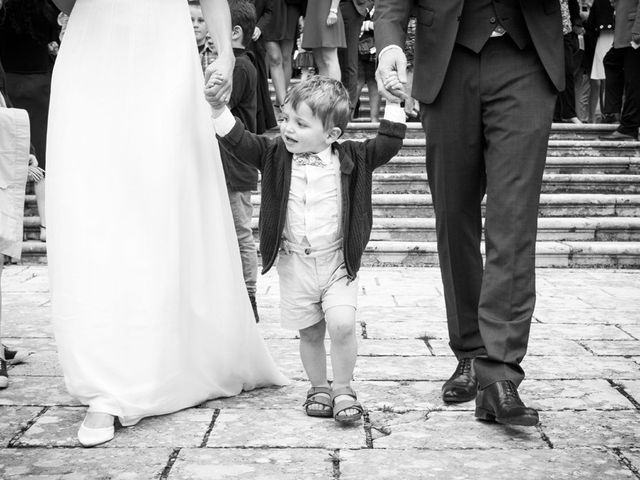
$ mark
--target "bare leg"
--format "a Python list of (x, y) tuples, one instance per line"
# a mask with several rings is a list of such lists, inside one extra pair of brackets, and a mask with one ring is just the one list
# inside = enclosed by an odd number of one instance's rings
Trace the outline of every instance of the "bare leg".
[(265, 42), (266, 54), (266, 58), (276, 95), (276, 102), (278, 106), (283, 105), (286, 92), (286, 85), (285, 76), (283, 68), (283, 56), (278, 42), (269, 41)]
[[(352, 379), (356, 361), (357, 353), (357, 344), (355, 330), (355, 309), (350, 306), (336, 306), (327, 310), (325, 314), (327, 327), (331, 341), (331, 359), (334, 379), (333, 384), (334, 389), (345, 387), (349, 387)], [(336, 403), (345, 400), (352, 400), (352, 397), (340, 395), (334, 399)], [(346, 415), (357, 414), (358, 410), (348, 409), (341, 414)]]
[(43, 179), (39, 182), (34, 184), (35, 196), (36, 196), (37, 208), (40, 219), (41, 230), (40, 231), (40, 240), (46, 241), (46, 234), (45, 199), (45, 183), (46, 179)]
[[(327, 378), (326, 355), (326, 351), (324, 342), (326, 329), (326, 324), (324, 320), (312, 326), (299, 331), (300, 337), (300, 354), (303, 366), (312, 386), (317, 387), (330, 387)], [(323, 410), (328, 408), (321, 405), (310, 405), (308, 410)]]
[(370, 110), (371, 122), (379, 122), (380, 101), (380, 97), (378, 92), (377, 83), (375, 78), (367, 80), (369, 95)]
[(600, 94), (602, 81), (598, 80), (592, 79), (590, 81), (590, 87), (588, 107), (588, 123), (596, 123), (596, 112), (598, 105), (600, 101)]
[(328, 76), (337, 80), (341, 80), (341, 74), (337, 52), (337, 48), (331, 47), (322, 47), (318, 48), (314, 48), (313, 51), (314, 58), (318, 66), (318, 70), (319, 74)]
[(285, 94), (288, 89), (292, 75), (292, 55), (294, 44), (294, 39), (288, 40), (280, 40), (280, 46), (284, 79), (284, 84)]

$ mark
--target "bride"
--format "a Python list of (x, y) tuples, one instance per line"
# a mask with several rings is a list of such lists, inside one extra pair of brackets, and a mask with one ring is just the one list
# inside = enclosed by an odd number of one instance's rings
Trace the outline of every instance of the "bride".
[[(256, 326), (246, 292), (218, 149), (203, 92), (204, 85), (186, 0), (54, 0), (63, 11), (71, 13), (53, 76), (48, 138), (49, 166), (47, 184), (48, 246), (54, 328), (67, 389), (89, 409), (77, 435), (82, 445), (91, 446), (113, 439), (115, 416), (123, 426), (134, 425), (140, 418), (173, 412), (215, 397), (236, 395), (243, 390), (288, 383), (275, 365)], [(231, 92), (233, 61), (227, 0), (200, 0), (220, 57), (208, 69), (222, 79), (221, 91)]]

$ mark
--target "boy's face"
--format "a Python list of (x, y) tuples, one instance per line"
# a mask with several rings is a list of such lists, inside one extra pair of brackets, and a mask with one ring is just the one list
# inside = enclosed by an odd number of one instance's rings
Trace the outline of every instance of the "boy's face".
[(198, 45), (202, 45), (204, 43), (206, 36), (208, 32), (202, 13), (201, 6), (190, 6), (191, 18), (193, 26), (196, 39)]
[[(320, 118), (313, 114), (311, 110), (306, 103), (301, 102), (295, 111), (288, 102), (282, 107), (282, 115), (279, 122), (280, 132), (282, 138), (288, 151), (292, 153), (317, 153), (323, 151), (336, 140), (339, 135), (339, 129), (335, 128), (326, 131)], [(338, 133), (334, 132), (338, 129)]]

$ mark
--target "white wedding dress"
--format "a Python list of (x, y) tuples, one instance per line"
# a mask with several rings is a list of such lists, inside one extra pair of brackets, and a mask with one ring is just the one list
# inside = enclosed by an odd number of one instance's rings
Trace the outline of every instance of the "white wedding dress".
[(54, 72), (49, 123), (47, 185), (48, 246), (54, 328), (61, 363), (69, 392), (91, 410), (119, 416), (124, 424), (132, 424), (142, 417), (172, 412), (217, 397), (234, 395), (259, 386), (287, 384), (287, 380), (277, 369), (256, 326), (248, 298), (219, 155), (209, 111), (203, 95), (203, 78), (186, 0), (77, 0), (68, 24)]

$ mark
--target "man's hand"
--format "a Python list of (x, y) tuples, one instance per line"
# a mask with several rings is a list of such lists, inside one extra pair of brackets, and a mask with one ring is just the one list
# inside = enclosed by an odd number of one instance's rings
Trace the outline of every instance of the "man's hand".
[(212, 62), (205, 70), (205, 90), (209, 103), (213, 102), (227, 104), (230, 98), (232, 87), (233, 71), (235, 59), (232, 55), (219, 55), (217, 59)]
[(252, 38), (252, 39), (254, 42), (258, 40), (260, 38), (261, 34), (262, 33), (260, 28), (256, 26), (253, 33)]
[(406, 59), (403, 49), (393, 47), (382, 52), (378, 59), (378, 67), (376, 71), (376, 78), (379, 92), (385, 99), (396, 102), (407, 97), (404, 87), (407, 83), (406, 72)]

